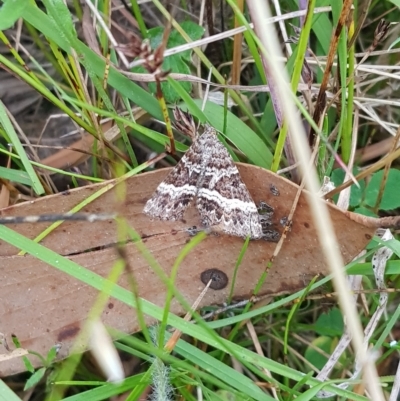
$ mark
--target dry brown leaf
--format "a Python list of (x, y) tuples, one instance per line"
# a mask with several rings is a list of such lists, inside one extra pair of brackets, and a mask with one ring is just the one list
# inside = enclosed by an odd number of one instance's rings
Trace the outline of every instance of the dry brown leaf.
[[(56, 343), (63, 342), (59, 357), (66, 357), (75, 338), (87, 316), (97, 294), (96, 290), (30, 256), (15, 256), (18, 250), (10, 245), (0, 242), (0, 292), (2, 300), (0, 304), (0, 328), (11, 345), (10, 335), (15, 333), (23, 347), (44, 354)], [(186, 230), (190, 226), (199, 225), (199, 217), (195, 208), (191, 208), (186, 212), (184, 221), (174, 222), (152, 221), (141, 213), (145, 203), (171, 169), (163, 169), (133, 177), (126, 181), (126, 200), (121, 204), (116, 203), (118, 186), (103, 195), (86, 208), (85, 212), (102, 213), (118, 210), (141, 235), (145, 244), (168, 275), (177, 256), (190, 238)], [(292, 228), (261, 289), (261, 294), (291, 293), (305, 287), (315, 274), (329, 274), (318, 240), (309, 207), (303, 192), (297, 207)], [(108, 274), (112, 265), (119, 258), (113, 246), (96, 251), (87, 251), (116, 243), (116, 222), (65, 222), (40, 243), (63, 255), (71, 255), (70, 259), (103, 276)], [(210, 235), (194, 249), (180, 266), (176, 286), (191, 305), (204, 286), (200, 279), (201, 273), (211, 267), (224, 271), (231, 281), (235, 264), (243, 245), (243, 240), (235, 237)], [(241, 175), (256, 202), (265, 201), (275, 209), (273, 218), (274, 228), (282, 232), (280, 219), (288, 215), (298, 187), (289, 181), (261, 168), (248, 165), (238, 164)], [(260, 240), (250, 242), (240, 267), (234, 292), (235, 300), (250, 296), (277, 244)], [(52, 195), (33, 202), (10, 207), (2, 211), (1, 215), (31, 215), (66, 212), (105, 184), (100, 184), (71, 191), (67, 194)], [(371, 239), (374, 231), (348, 219), (341, 211), (332, 206), (330, 210), (343, 257), (346, 263), (353, 259)], [(164, 305), (166, 293), (165, 286), (137, 250), (134, 243), (130, 243), (124, 248), (138, 284), (140, 296), (160, 306)], [(131, 308), (111, 298), (102, 317), (104, 323), (129, 334), (139, 330), (138, 322)], [(229, 286), (221, 290), (209, 290), (202, 302), (202, 306), (222, 303), (228, 298)], [(39, 234), (48, 224), (35, 224), (15, 225), (10, 227), (30, 238)], [(24, 370), (24, 366), (19, 359), (0, 363), (0, 376), (5, 376)], [(184, 314), (183, 308), (175, 301), (171, 311), (176, 314)], [(271, 183), (279, 190), (280, 196), (272, 196), (270, 189)], [(118, 283), (129, 289), (125, 273)], [(31, 357), (33, 364), (38, 367), (40, 362), (36, 357)]]
[(0, 209), (6, 207), (10, 204), (10, 193), (9, 188), (5, 185), (1, 185), (0, 194)]
[[(58, 169), (63, 169), (78, 165), (86, 161), (90, 156), (95, 138), (91, 135), (87, 133), (84, 133), (82, 138), (68, 146), (68, 148), (59, 151), (41, 160), (41, 164)], [(101, 124), (104, 138), (105, 141), (112, 143), (120, 138), (120, 131), (117, 125), (114, 125), (114, 120), (107, 120)], [(147, 114), (142, 108), (133, 108), (132, 113), (136, 122), (142, 122), (146, 119)], [(101, 143), (98, 148), (102, 148)]]

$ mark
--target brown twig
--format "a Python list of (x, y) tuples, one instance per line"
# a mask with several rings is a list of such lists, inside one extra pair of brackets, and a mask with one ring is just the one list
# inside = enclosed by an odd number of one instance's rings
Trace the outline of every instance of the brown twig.
[[(242, 47), (243, 33), (234, 36), (233, 52), (232, 75), (232, 84), (237, 86), (240, 82), (241, 69)], [(244, 7), (244, 0), (237, 0), (237, 5), (240, 11), (243, 13)], [(240, 26), (239, 20), (236, 14), (235, 17), (235, 28)]]
[(383, 228), (400, 229), (400, 216), (391, 216), (380, 218), (369, 217), (364, 215), (348, 211), (344, 211), (347, 217), (354, 221), (358, 222), (366, 227), (375, 228)]
[[(317, 124), (320, 120), (323, 108), (325, 107), (324, 99), (326, 99), (326, 93), (333, 64), (335, 57), (339, 39), (342, 30), (346, 23), (352, 4), (352, 0), (345, 0), (339, 18), (336, 28), (333, 34), (330, 43), (331, 43), (328, 54), (327, 58), (326, 65), (321, 83), (320, 90), (317, 97), (316, 106), (314, 112), (313, 119)], [(312, 138), (314, 134), (314, 131), (311, 127), (310, 134), (310, 143), (312, 143)]]
[[(387, 36), (390, 25), (390, 23), (386, 22), (382, 18), (375, 30), (374, 34), (374, 38), (372, 43), (366, 51), (365, 51), (361, 60), (356, 66), (352, 75), (347, 78), (346, 88), (350, 81), (354, 79), (356, 72), (360, 65), (362, 65), (367, 58), (372, 54), (380, 42)], [(332, 98), (328, 104), (328, 110), (331, 105), (335, 102), (342, 92), (342, 88), (340, 88), (335, 94)]]

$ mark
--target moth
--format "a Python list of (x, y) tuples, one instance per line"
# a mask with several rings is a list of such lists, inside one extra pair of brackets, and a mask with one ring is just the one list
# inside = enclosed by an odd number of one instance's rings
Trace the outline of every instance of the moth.
[(260, 222), (257, 208), (232, 159), (224, 145), (218, 139), (216, 131), (213, 127), (206, 126), (204, 134), (195, 136), (192, 145), (180, 161), (161, 183), (146, 204), (143, 211), (146, 215), (163, 220), (182, 220), (185, 211), (194, 199), (196, 199), (196, 207), (199, 212), (202, 226), (216, 232), (223, 232), (227, 234), (244, 238), (259, 239), (263, 237), (262, 226)]

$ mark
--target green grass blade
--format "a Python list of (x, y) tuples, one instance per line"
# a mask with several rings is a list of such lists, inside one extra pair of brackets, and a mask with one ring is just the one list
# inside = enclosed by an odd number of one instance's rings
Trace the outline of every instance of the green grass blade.
[[(136, 104), (144, 109), (155, 118), (162, 119), (162, 112), (156, 99), (138, 85), (134, 83), (111, 66), (109, 76), (108, 83), (122, 95), (126, 97)], [(30, 24), (50, 40), (56, 43), (60, 48), (68, 53), (71, 53), (70, 45), (63, 35), (61, 35), (59, 29), (50, 17), (34, 5), (29, 4), (24, 11), (23, 18)], [(105, 69), (105, 61), (90, 49), (86, 45), (79, 41), (79, 47), (80, 55), (91, 67), (98, 77), (103, 77)]]
[(0, 176), (2, 179), (7, 180), (25, 185), (27, 185), (32, 186), (32, 182), (29, 175), (26, 172), (9, 168), (3, 167), (0, 166)]
[(0, 379), (0, 401), (21, 401), (21, 399)]
[(13, 126), (7, 115), (6, 109), (0, 99), (0, 123), (3, 127), (8, 137), (7, 140), (12, 143), (12, 144), (20, 158), (25, 170), (28, 175), (31, 182), (32, 187), (36, 194), (40, 195), (44, 194), (45, 191), (30, 161), (27, 156), (18, 136), (15, 131)]
[(185, 358), (209, 373), (232, 386), (237, 390), (255, 400), (272, 401), (275, 399), (273, 398), (261, 390), (252, 380), (229, 366), (197, 348), (185, 342), (180, 340), (177, 344), (175, 351)]

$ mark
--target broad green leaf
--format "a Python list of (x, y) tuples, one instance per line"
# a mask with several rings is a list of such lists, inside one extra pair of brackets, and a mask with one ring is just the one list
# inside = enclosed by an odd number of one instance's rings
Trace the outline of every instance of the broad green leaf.
[[(322, 369), (322, 367), (327, 363), (327, 358), (324, 354), (330, 355), (336, 344), (336, 342), (330, 337), (325, 336), (321, 336), (313, 340), (310, 346), (306, 349), (305, 356), (306, 360), (318, 369)], [(322, 352), (318, 351), (319, 348)]]
[(3, 5), (0, 9), (0, 30), (10, 29), (15, 23), (22, 15), (26, 6), (27, 6), (28, 2), (27, 0), (6, 0)]
[(361, 206), (354, 209), (354, 212), (365, 216), (374, 217), (379, 217), (369, 209), (365, 207)]
[[(189, 66), (191, 54), (192, 50), (187, 50), (183, 52), (166, 57), (163, 62), (162, 67), (163, 71), (170, 71), (175, 73), (188, 74), (191, 72)], [(182, 27), (192, 40), (200, 39), (204, 32), (204, 29), (198, 25), (190, 21), (186, 21), (181, 24)], [(161, 44), (165, 28), (161, 27), (157, 27), (149, 30), (148, 32), (151, 48), (154, 50)], [(181, 98), (168, 82), (162, 82), (161, 86), (163, 94), (167, 103), (175, 103), (181, 99)], [(167, 48), (172, 48), (186, 43), (182, 36), (175, 30), (173, 30), (168, 39)], [(189, 82), (180, 82), (181, 87), (188, 93), (192, 90), (192, 84)], [(148, 83), (149, 90), (154, 94), (156, 93), (156, 83)], [(135, 72), (143, 73), (147, 72), (144, 67), (140, 66), (134, 69)]]
[[(379, 209), (384, 210), (391, 210), (400, 207), (399, 185), (400, 179), (400, 171), (396, 169), (390, 169), (388, 175), (384, 188), (382, 200), (379, 206)], [(365, 204), (371, 207), (374, 207), (377, 199), (383, 177), (383, 169), (374, 174), (371, 179), (366, 188)]]
[(315, 325), (315, 330), (318, 334), (322, 335), (331, 336), (340, 336), (343, 332), (343, 320), (341, 312), (338, 308), (332, 308), (328, 313), (324, 313), (319, 316)]
[[(355, 185), (351, 185), (350, 200), (350, 206), (354, 208), (360, 205), (362, 200), (363, 195), (365, 188), (365, 181), (359, 181), (360, 189)], [(341, 169), (334, 169), (331, 175), (331, 179), (335, 186), (338, 186), (342, 184), (345, 176), (345, 172)], [(357, 175), (360, 169), (354, 168), (352, 172), (354, 176)]]

